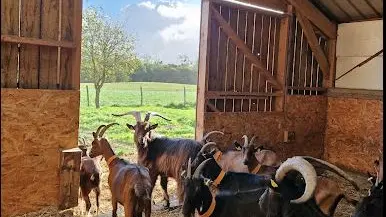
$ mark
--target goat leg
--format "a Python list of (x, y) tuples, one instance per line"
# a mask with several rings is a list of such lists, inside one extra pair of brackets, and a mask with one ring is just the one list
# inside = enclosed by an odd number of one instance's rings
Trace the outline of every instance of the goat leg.
[(126, 196), (125, 194), (124, 209), (124, 216), (127, 217), (133, 217), (134, 215), (135, 208), (136, 202), (137, 202), (135, 197), (132, 196), (134, 195), (128, 194)]
[(164, 175), (161, 175), (160, 179), (160, 183), (163, 191), (163, 197), (165, 204), (162, 205), (166, 208), (169, 208), (170, 207), (170, 203), (169, 196), (167, 190), (168, 177)]
[(117, 202), (116, 198), (112, 198), (112, 217), (117, 217)]
[(100, 189), (99, 187), (98, 187), (94, 189), (96, 195), (96, 199), (97, 211), (97, 216), (99, 216), (99, 203)]
[(151, 215), (151, 200), (149, 199), (150, 200), (146, 200), (144, 201), (145, 217), (150, 217)]

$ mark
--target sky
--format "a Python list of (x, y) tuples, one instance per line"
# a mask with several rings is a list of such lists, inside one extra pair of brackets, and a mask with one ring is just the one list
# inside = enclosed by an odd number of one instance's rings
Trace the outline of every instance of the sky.
[(126, 30), (128, 33), (133, 35), (136, 39), (135, 49), (137, 54), (141, 57), (148, 56), (154, 59), (160, 60), (166, 63), (179, 63), (178, 55), (187, 55), (192, 62), (198, 60), (198, 52), (200, 21), (200, 0), (83, 0), (83, 9), (92, 6), (101, 7), (106, 14), (112, 18), (124, 22)]

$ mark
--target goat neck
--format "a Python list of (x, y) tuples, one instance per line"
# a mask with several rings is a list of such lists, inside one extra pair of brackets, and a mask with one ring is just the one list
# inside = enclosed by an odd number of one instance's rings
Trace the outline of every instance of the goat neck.
[(116, 161), (117, 157), (112, 149), (110, 144), (106, 141), (103, 141), (103, 138), (101, 141), (102, 145), (101, 146), (103, 154), (102, 152), (102, 154), (107, 163), (110, 169), (113, 166), (115, 161)]

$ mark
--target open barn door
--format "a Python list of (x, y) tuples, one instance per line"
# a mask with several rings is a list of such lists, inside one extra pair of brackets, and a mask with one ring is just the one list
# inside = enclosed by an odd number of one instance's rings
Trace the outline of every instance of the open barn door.
[(199, 72), (197, 94), (196, 139), (201, 138), (204, 130), (204, 124), (205, 114), (211, 112), (229, 113), (252, 112), (279, 112), (283, 110), (283, 94), (285, 78), (286, 58), (286, 53), (278, 50), (287, 50), (289, 18), (287, 14), (287, 7), (280, 1), (271, 1), (255, 0), (253, 4), (247, 4), (242, 2), (232, 1), (202, 0), (199, 60)]

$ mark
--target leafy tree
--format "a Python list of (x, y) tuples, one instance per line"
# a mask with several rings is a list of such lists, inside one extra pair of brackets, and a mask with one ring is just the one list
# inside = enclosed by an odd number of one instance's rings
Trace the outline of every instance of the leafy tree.
[(82, 79), (93, 82), (96, 90), (95, 101), (96, 108), (100, 108), (100, 92), (105, 82), (114, 80), (118, 77), (128, 76), (138, 68), (140, 63), (134, 52), (134, 38), (126, 33), (121, 23), (114, 22), (105, 15), (101, 9), (90, 7), (85, 10), (83, 14), (82, 45)]

